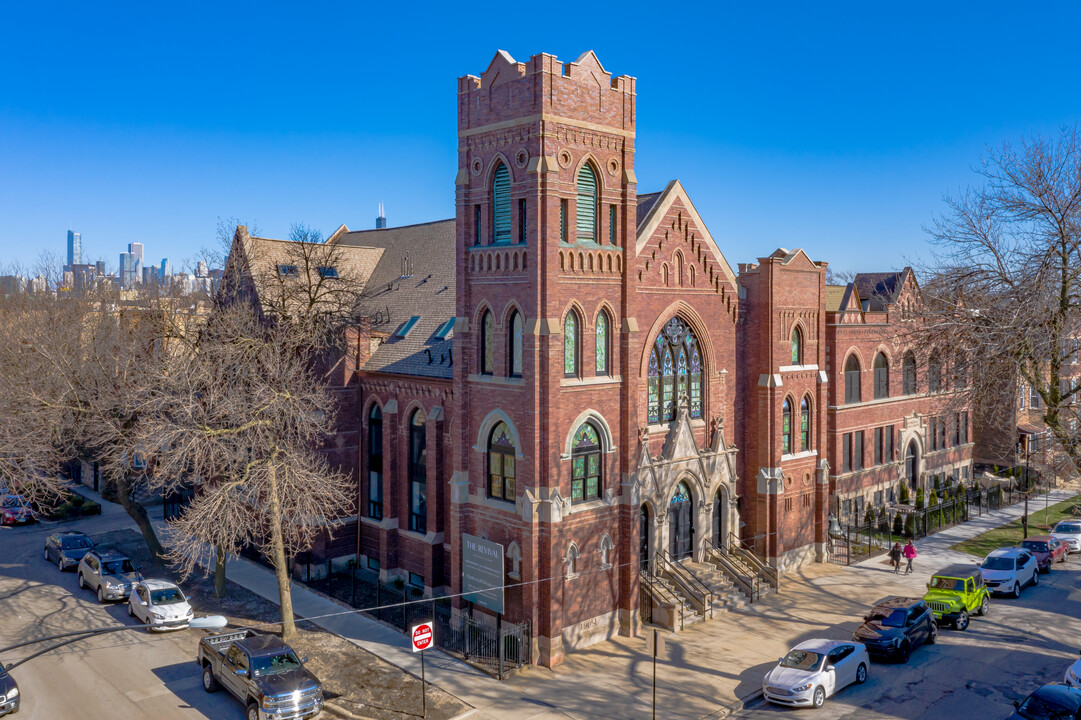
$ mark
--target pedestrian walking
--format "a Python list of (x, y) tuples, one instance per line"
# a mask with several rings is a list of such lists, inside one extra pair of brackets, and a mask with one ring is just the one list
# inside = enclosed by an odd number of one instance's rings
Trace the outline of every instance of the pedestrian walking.
[(893, 565), (895, 574), (899, 572), (902, 554), (902, 545), (898, 542), (895, 543), (889, 552), (890, 563)]
[(913, 562), (917, 555), (916, 549), (911, 540), (909, 540), (903, 549), (903, 555), (907, 562), (905, 573), (906, 575), (913, 572)]

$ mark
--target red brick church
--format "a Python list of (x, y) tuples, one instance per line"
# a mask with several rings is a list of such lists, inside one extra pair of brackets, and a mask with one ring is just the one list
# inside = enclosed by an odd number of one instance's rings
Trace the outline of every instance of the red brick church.
[[(734, 270), (723, 253), (726, 242), (713, 236), (678, 179), (659, 192), (639, 193), (635, 171), (636, 80), (609, 73), (591, 51), (569, 64), (543, 53), (521, 63), (500, 51), (484, 73), (458, 79), (458, 163), (454, 220), (353, 232), (343, 226), (328, 240), (365, 257), (366, 299), (383, 310), (359, 334), (355, 365), (342, 381), (357, 403), (347, 434), (355, 443), (359, 506), (357, 529), (362, 566), (436, 594), (459, 594), (475, 537), (503, 552), (504, 619), (532, 622), (536, 662), (556, 665), (567, 651), (619, 634), (636, 633), (643, 603), (662, 606), (666, 624), (679, 628), (684, 610), (663, 595), (723, 578), (738, 590), (752, 573), (767, 586), (778, 570), (827, 559), (827, 515), (840, 511), (839, 498), (863, 497), (901, 482), (922, 483), (932, 459), (923, 452), (927, 422), (910, 398), (897, 406), (897, 425), (920, 455), (913, 479), (892, 449), (873, 485), (834, 465), (837, 408), (845, 404), (844, 432), (855, 431), (864, 405), (868, 426), (884, 424), (893, 406), (872, 390), (879, 372), (861, 349), (853, 376), (845, 333), (830, 329), (839, 322), (860, 322), (860, 343), (869, 344), (859, 302), (838, 307), (838, 289), (826, 283), (826, 265), (799, 251), (778, 250)], [(887, 358), (900, 388), (903, 350), (886, 316), (897, 295), (874, 297), (873, 329), (891, 344)], [(829, 388), (866, 385), (864, 396), (844, 403)], [(965, 464), (959, 433), (954, 466)], [(908, 296), (919, 291), (907, 269)]]

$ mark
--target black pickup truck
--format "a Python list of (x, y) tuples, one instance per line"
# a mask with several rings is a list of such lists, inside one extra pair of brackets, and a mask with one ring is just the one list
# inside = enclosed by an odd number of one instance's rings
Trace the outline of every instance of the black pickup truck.
[(244, 703), (247, 709), (247, 720), (299, 720), (315, 716), (321, 711), (323, 702), (322, 688), (316, 677), (307, 670), (291, 648), (276, 636), (263, 634), (248, 629), (206, 636), (200, 641), (197, 661), (202, 668), (202, 683), (206, 692), (215, 692), (222, 686)]

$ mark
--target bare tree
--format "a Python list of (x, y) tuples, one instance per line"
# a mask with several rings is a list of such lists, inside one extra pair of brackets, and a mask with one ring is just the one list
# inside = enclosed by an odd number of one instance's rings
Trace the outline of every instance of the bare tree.
[(937, 266), (924, 276), (923, 293), (928, 311), (924, 326), (929, 344), (980, 362), (979, 372), (972, 373), (975, 395), (986, 412), (1010, 410), (1016, 401), (1015, 388), (1018, 377), (1036, 391), (1044, 404), (1043, 421), (1074, 466), (1081, 457), (1073, 402), (1078, 388), (1062, 382), (1066, 375), (1063, 363), (1065, 343), (1078, 337), (1081, 304), (1078, 282), (1081, 272), (1081, 142), (1077, 128), (1064, 128), (1054, 140), (1040, 137), (990, 152), (976, 172), (984, 179), (984, 185), (944, 199), (949, 209), (928, 228), (935, 244)]

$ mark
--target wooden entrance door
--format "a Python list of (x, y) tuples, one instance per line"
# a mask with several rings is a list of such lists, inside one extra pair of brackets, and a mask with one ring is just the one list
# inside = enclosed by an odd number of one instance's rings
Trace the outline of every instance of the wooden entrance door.
[(673, 560), (681, 560), (691, 556), (693, 544), (693, 524), (691, 496), (685, 483), (680, 481), (670, 503), (669, 512), (670, 554)]

